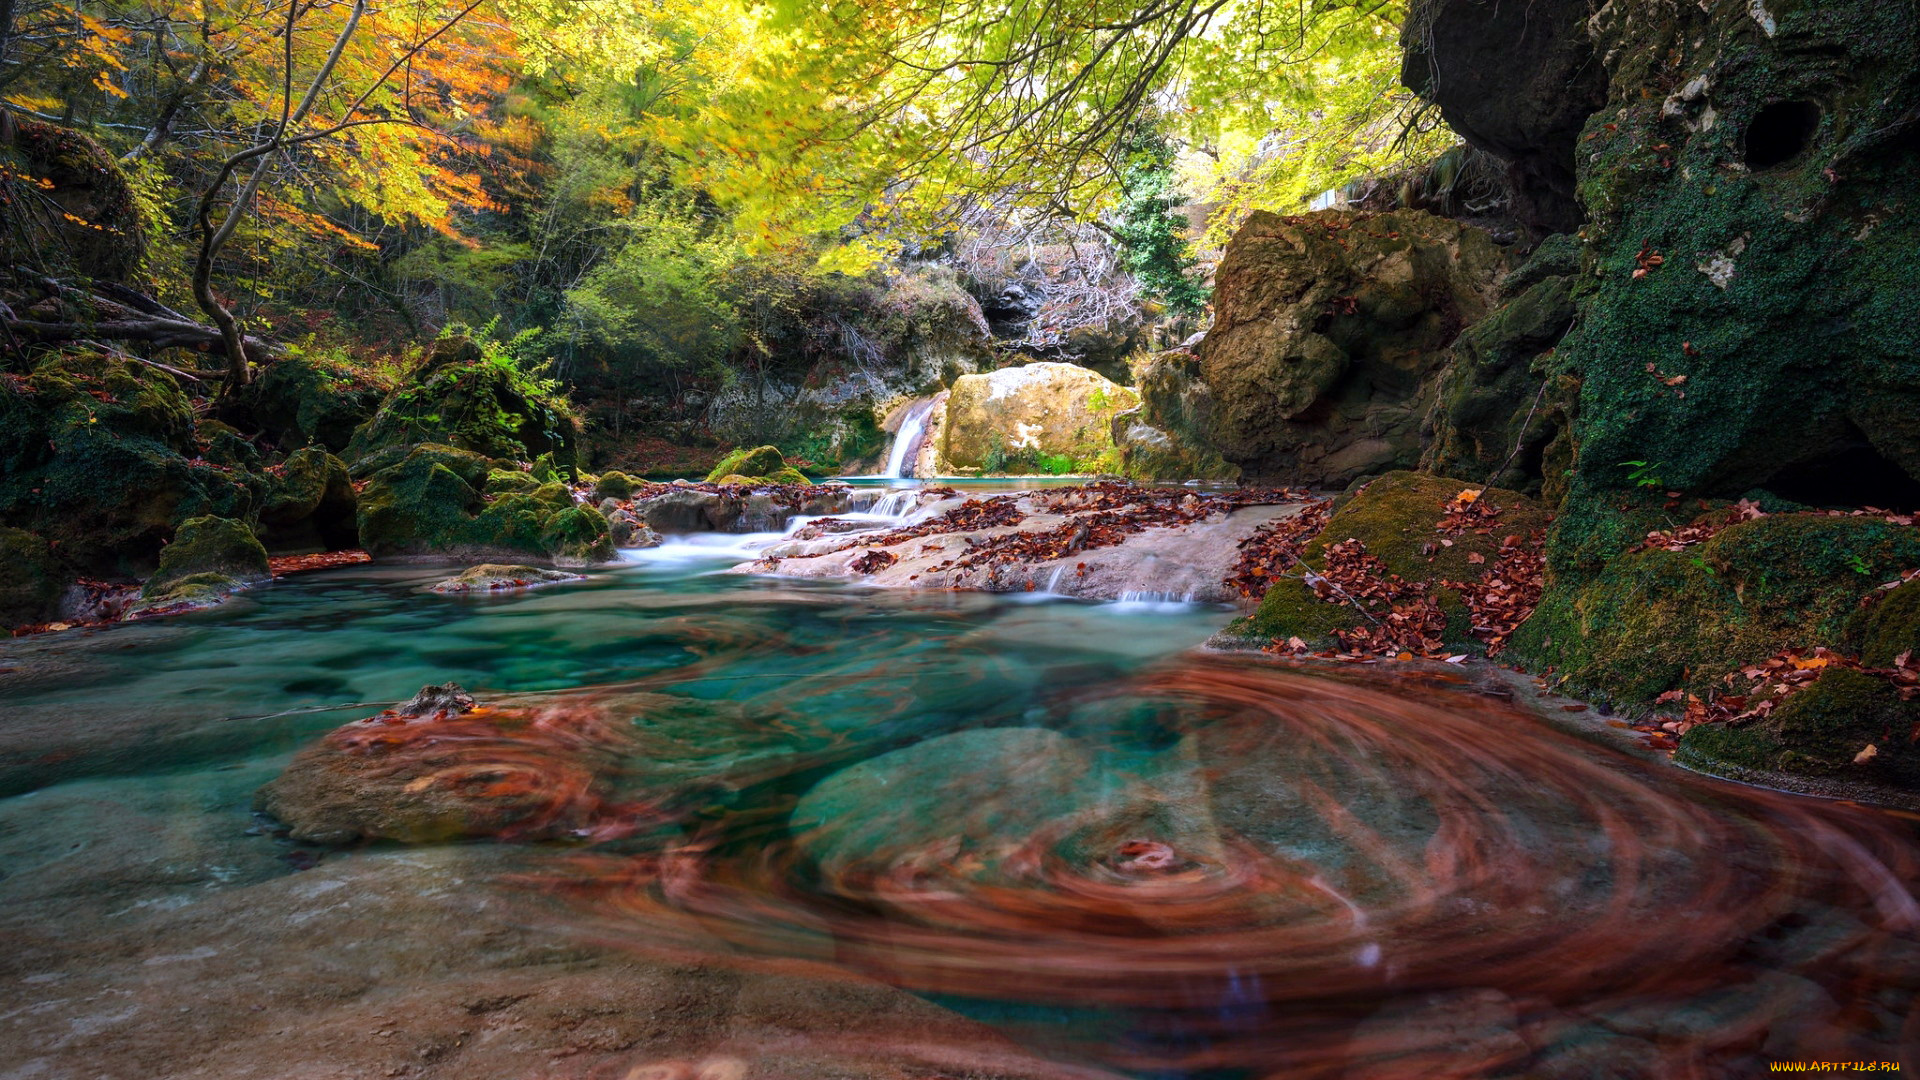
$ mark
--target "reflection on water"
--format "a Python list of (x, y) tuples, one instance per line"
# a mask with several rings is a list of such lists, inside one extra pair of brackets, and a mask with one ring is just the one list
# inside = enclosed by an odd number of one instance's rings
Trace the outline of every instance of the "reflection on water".
[[(1204, 1077), (1711, 1076), (1764, 1071), (1766, 1059), (1894, 1060), (1920, 1042), (1920, 856), (1910, 819), (1698, 780), (1552, 730), (1450, 676), (1329, 673), (1191, 653), (1222, 615), (1181, 605), (1089, 605), (930, 592), (906, 594), (718, 575), (747, 536), (670, 546), (581, 585), (495, 599), (421, 595), (430, 571), (353, 568), (271, 587), (227, 612), (0, 650), (8, 719), (0, 728), (0, 792), (25, 793), (0, 802), (0, 895), (8, 932), (72, 937), (6, 962), (0, 1042), (79, 1021), (23, 989), (100, 971), (101, 994), (127, 978), (95, 955), (125, 955), (142, 984), (167, 974), (166, 1000), (218, 1000), (228, 984), (155, 959), (260, 947), (292, 982), (333, 979), (329, 948), (351, 950), (364, 967), (432, 945), (435, 965), (396, 964), (382, 1009), (412, 1009), (462, 979), (513, 986), (540, 971), (546, 993), (584, 1008), (569, 965), (604, 952), (653, 973), (614, 995), (645, 1016), (660, 972), (733, 980), (720, 1036), (695, 1019), (587, 1040), (579, 1019), (551, 1023), (569, 1049), (515, 1073), (473, 1031), (538, 1029), (519, 1004), (450, 1007), (446, 1045), (419, 1076), (939, 1075)], [(345, 854), (244, 833), (247, 795), (302, 748), (361, 802), (312, 809), (389, 838), (406, 800), (435, 795), (433, 826), (495, 836), (489, 844)], [(500, 960), (460, 925), (394, 912), (338, 932), (273, 914), (323, 885), (373, 899), (388, 880), (437, 880), (437, 850), (459, 858), (467, 894), (499, 895), (498, 927), (564, 944), (572, 961)], [(374, 710), (312, 707), (393, 700), (445, 680), (473, 689), (486, 708), (433, 722), (335, 727)], [(66, 1044), (69, 1065), (166, 1037), (152, 1009)], [(138, 803), (170, 845), (106, 845), (114, 806)], [(857, 997), (876, 979), (980, 1024)], [(117, 860), (109, 872), (58, 855), (70, 835)], [(754, 1006), (741, 986), (774, 986), (815, 1008)], [(337, 995), (299, 1006), (316, 1024), (369, 998)], [(227, 895), (253, 915), (188, 920), (148, 912), (211, 910)], [(219, 873), (175, 882), (187, 850)], [(0, 1051), (0, 1075), (32, 1057)]]

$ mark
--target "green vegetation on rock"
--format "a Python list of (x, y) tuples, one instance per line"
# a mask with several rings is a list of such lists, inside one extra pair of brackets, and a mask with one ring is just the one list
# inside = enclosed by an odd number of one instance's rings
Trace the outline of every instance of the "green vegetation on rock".
[(757, 447), (740, 449), (728, 454), (711, 470), (705, 480), (710, 483), (749, 485), (788, 484), (811, 484), (805, 475), (789, 465), (779, 449), (769, 444)]
[(244, 583), (266, 580), (270, 575), (266, 551), (252, 531), (244, 522), (208, 515), (185, 520), (169, 545), (162, 550), (158, 569), (145, 585), (142, 597), (152, 598), (168, 592), (185, 579), (206, 574), (218, 575)]
[(358, 530), (362, 546), (377, 557), (445, 557), (530, 556), (568, 566), (611, 561), (615, 555), (604, 518), (590, 508), (576, 507), (568, 487), (552, 482), (529, 492), (482, 494), (489, 483), (490, 463), (481, 455), (444, 445), (425, 444), (412, 449), (404, 459), (373, 474), (359, 496)]

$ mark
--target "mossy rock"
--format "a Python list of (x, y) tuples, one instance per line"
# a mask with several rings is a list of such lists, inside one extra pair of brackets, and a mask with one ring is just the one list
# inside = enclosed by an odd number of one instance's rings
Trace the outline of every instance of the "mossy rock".
[(37, 188), (32, 199), (0, 200), (0, 234), (26, 241), (16, 249), (22, 261), (31, 258), (42, 271), (60, 275), (78, 274), (106, 280), (125, 280), (139, 268), (147, 248), (147, 227), (127, 179), (112, 154), (81, 132), (10, 115), (0, 133), (12, 134), (10, 143), (0, 143), (0, 166), (24, 175), (27, 185)]
[(357, 545), (357, 497), (343, 461), (315, 446), (295, 451), (276, 471), (277, 481), (260, 513), (261, 526), (277, 540), (310, 537), (331, 550)]
[(489, 473), (484, 486), (486, 493), (495, 495), (504, 494), (530, 493), (538, 490), (543, 484), (530, 473), (517, 470), (492, 469)]
[(613, 499), (626, 500), (645, 482), (613, 469), (596, 478), (592, 491), (595, 500)]
[(446, 445), (488, 457), (516, 461), (531, 461), (546, 455), (549, 469), (573, 475), (580, 426), (572, 405), (554, 384), (525, 373), (508, 357), (496, 355), (465, 339), (447, 339), (438, 343), (429, 358), (383, 401), (375, 415), (355, 432), (343, 456), (357, 467), (361, 458), (422, 444)]
[[(1483, 651), (1485, 646), (1471, 637), (1467, 608), (1456, 591), (1437, 584), (1443, 580), (1473, 581), (1482, 577), (1499, 557), (1506, 536), (1527, 536), (1548, 526), (1550, 516), (1535, 501), (1517, 492), (1494, 488), (1484, 489), (1478, 499), (1501, 510), (1487, 533), (1442, 534), (1437, 528), (1447, 505), (1464, 490), (1480, 490), (1479, 484), (1409, 472), (1394, 472), (1378, 478), (1338, 504), (1325, 529), (1301, 551), (1304, 563), (1315, 570), (1324, 569), (1325, 550), (1333, 543), (1355, 538), (1393, 574), (1409, 582), (1432, 584), (1432, 594), (1448, 618), (1444, 639), (1450, 648), (1471, 652)], [(1321, 601), (1303, 581), (1285, 577), (1272, 585), (1254, 614), (1233, 623), (1225, 633), (1230, 637), (1264, 640), (1298, 637), (1315, 649), (1331, 645), (1333, 631), (1357, 628), (1365, 619), (1350, 604)]]
[(190, 519), (183, 523), (172, 541), (161, 553), (158, 570), (147, 582), (141, 595), (146, 598), (161, 596), (185, 579), (204, 574), (217, 574), (243, 583), (269, 579), (270, 573), (266, 550), (245, 522), (209, 515)]
[(215, 464), (198, 457), (193, 408), (171, 375), (127, 360), (89, 352), (47, 356), (28, 374), (0, 382), (0, 519), (44, 536), (76, 571), (99, 574), (144, 574), (152, 569), (161, 544), (185, 518), (209, 514), (238, 519), (250, 518), (265, 499), (272, 482), (262, 473)]
[(1920, 578), (1915, 578), (1896, 588), (1869, 606), (1860, 616), (1861, 662), (1868, 667), (1881, 668), (1890, 667), (1898, 656), (1909, 651), (1920, 653)]
[(429, 587), (427, 591), (445, 594), (476, 592), (493, 593), (524, 590), (551, 584), (583, 580), (581, 575), (527, 565), (487, 563), (469, 568), (458, 575)]
[(1859, 600), (1869, 588), (1920, 562), (1920, 530), (1869, 517), (1788, 514), (1763, 517), (1726, 528), (1707, 541), (1676, 553), (1657, 548), (1620, 556), (1583, 580), (1558, 582), (1515, 636), (1516, 654), (1540, 667), (1552, 666), (1578, 690), (1630, 705), (1645, 705), (1670, 688), (1704, 693), (1726, 674), (1794, 646), (1827, 646), (1851, 652)]
[(721, 483), (728, 482), (727, 477), (760, 478), (769, 477), (788, 467), (782, 453), (774, 446), (764, 445), (754, 448), (736, 450), (726, 455), (707, 475), (707, 482)]
[(246, 583), (229, 575), (216, 572), (202, 572), (175, 579), (161, 589), (143, 591), (141, 598), (129, 608), (123, 618), (133, 619), (166, 614), (179, 614), (219, 606), (235, 593), (246, 588)]
[(61, 595), (70, 578), (53, 554), (46, 540), (36, 534), (19, 529), (0, 527), (0, 633), (15, 627), (49, 621), (55, 616)]
[[(1920, 750), (1909, 737), (1920, 720), (1920, 701), (1904, 701), (1887, 680), (1849, 669), (1833, 669), (1790, 697), (1767, 717), (1739, 727), (1711, 723), (1694, 727), (1681, 737), (1676, 761), (1708, 772), (1725, 773), (1732, 769), (1864, 782), (1920, 792)], [(1864, 761), (1859, 759), (1869, 745), (1875, 749)]]
[(481, 492), (494, 470), (486, 457), (452, 447), (428, 444), (415, 448), (405, 459), (374, 474), (360, 494), (358, 527), (362, 546), (377, 557), (464, 557), (497, 555), (531, 557), (572, 565), (611, 561), (615, 557), (604, 519), (590, 508), (576, 507), (566, 485), (552, 482), (531, 490), (489, 497)]
[(355, 430), (374, 416), (389, 389), (349, 363), (320, 356), (294, 355), (270, 363), (251, 386), (251, 403), (255, 419), (279, 447), (290, 448), (317, 445), (337, 455), (346, 450)]

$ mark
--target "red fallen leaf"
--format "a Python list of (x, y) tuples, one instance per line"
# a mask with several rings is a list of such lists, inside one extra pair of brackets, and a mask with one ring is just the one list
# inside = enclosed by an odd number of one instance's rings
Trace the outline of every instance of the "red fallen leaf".
[(1682, 345), (1682, 353), (1690, 357), (1697, 357), (1701, 355), (1699, 350), (1695, 347), (1691, 341), (1684, 341)]
[(1470, 552), (1467, 557), (1469, 563), (1477, 565), (1486, 563), (1485, 557), (1478, 552)]
[(1562, 711), (1573, 713), (1583, 712), (1588, 710), (1590, 706), (1583, 704), (1571, 704), (1561, 706)]

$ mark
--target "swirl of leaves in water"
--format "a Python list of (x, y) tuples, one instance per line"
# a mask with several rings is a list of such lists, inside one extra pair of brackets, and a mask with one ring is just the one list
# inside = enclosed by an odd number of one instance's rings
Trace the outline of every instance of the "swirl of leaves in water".
[[(603, 800), (610, 818), (645, 811), (647, 828), (573, 822), (577, 835), (608, 839), (535, 884), (563, 896), (590, 936), (651, 954), (837, 979), (854, 973), (930, 994), (1081, 1010), (1087, 1055), (1123, 1068), (1249, 1070), (1255, 1076), (1517, 1075), (1555, 1048), (1631, 1034), (1658, 1057), (1646, 1067), (1675, 1076), (1766, 1047), (1836, 1060), (1857, 1036), (1912, 1046), (1920, 1025), (1909, 969), (1920, 952), (1919, 864), (1908, 823), (1874, 811), (1729, 787), (1590, 745), (1490, 699), (1417, 678), (1386, 689), (1263, 663), (1190, 658), (1047, 702), (1039, 722), (866, 743), (840, 736), (811, 739), (811, 750), (754, 758), (700, 798)], [(631, 764), (616, 788), (693, 782), (699, 769), (661, 771), (667, 744), (608, 725), (570, 724), (569, 739), (595, 732)], [(645, 708), (659, 697), (603, 692), (572, 697), (573, 707), (600, 714)], [(1844, 1001), (1878, 1000), (1874, 1017), (1828, 1013), (1794, 1027), (1822, 989)], [(748, 752), (782, 720), (732, 714)], [(1460, 1028), (1490, 998), (1496, 1015), (1484, 1039)], [(794, 684), (788, 704), (845, 688)]]

